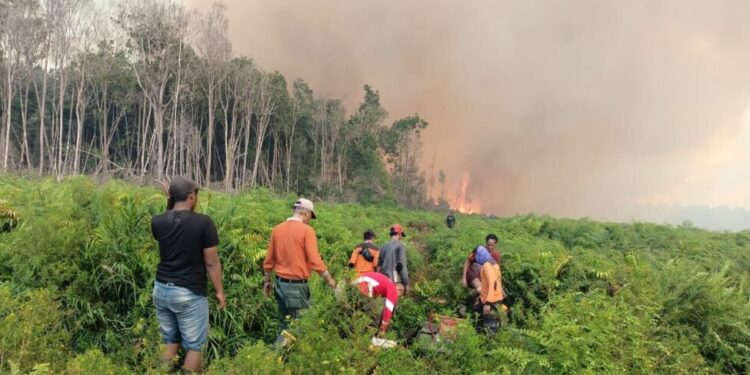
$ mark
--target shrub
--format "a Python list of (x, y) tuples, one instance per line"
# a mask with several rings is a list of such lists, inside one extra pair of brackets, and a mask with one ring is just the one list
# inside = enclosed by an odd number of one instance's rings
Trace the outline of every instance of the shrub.
[(63, 326), (63, 313), (60, 308), (60, 304), (55, 299), (50, 291), (45, 289), (28, 290), (18, 293), (12, 292), (12, 285), (7, 283), (0, 283), (0, 341), (0, 372), (10, 369), (13, 364), (18, 371), (29, 371), (37, 364), (49, 364), (48, 368), (55, 370), (60, 368), (69, 354), (68, 347), (70, 336)]

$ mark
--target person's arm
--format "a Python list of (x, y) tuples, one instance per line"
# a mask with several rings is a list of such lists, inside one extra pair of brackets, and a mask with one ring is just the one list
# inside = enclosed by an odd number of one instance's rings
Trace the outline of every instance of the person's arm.
[(264, 277), (263, 291), (266, 296), (270, 296), (273, 288), (272, 279), (272, 272), (275, 266), (276, 260), (276, 255), (274, 241), (274, 233), (272, 232), (269, 242), (265, 259), (263, 263)]
[(156, 234), (156, 230), (154, 221), (154, 217), (152, 217), (151, 224), (151, 231), (153, 238), (157, 240), (158, 241), (157, 235)]
[(465, 261), (463, 268), (461, 280), (461, 284), (466, 288), (468, 288), (468, 284), (466, 280), (468, 270), (471, 263), (469, 259), (467, 258)]
[(219, 308), (222, 309), (226, 304), (226, 300), (224, 294), (221, 272), (221, 263), (218, 254), (218, 247), (219, 241), (217, 228), (211, 219), (207, 217), (202, 238), (202, 244), (204, 261), (207, 272), (210, 278), (215, 291), (216, 296), (219, 301)]
[(359, 254), (359, 251), (362, 249), (359, 247), (355, 247), (352, 252), (351, 256), (349, 260), (348, 265), (351, 268), (353, 268), (356, 261), (356, 259)]
[(336, 288), (336, 282), (332, 277), (328, 271), (325, 264), (320, 256), (317, 245), (317, 238), (313, 229), (310, 227), (305, 236), (305, 252), (307, 256), (307, 259), (312, 269), (325, 279), (330, 287), (334, 289)]
[(400, 270), (398, 270), (401, 281), (404, 285), (404, 293), (407, 294), (410, 289), (410, 285), (408, 271), (406, 253), (406, 249), (402, 242), (399, 246), (400, 248), (397, 255), (398, 257), (398, 263), (401, 265)]
[(225, 308), (226, 302), (226, 298), (225, 298), (221, 272), (222, 268), (218, 252), (218, 248), (215, 246), (203, 250), (203, 254), (207, 272), (210, 278), (215, 291), (215, 294), (219, 302), (219, 309)]

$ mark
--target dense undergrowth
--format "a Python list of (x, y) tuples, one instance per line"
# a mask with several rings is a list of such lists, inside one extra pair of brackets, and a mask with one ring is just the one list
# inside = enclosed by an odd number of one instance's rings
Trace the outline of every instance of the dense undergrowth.
[[(206, 350), (207, 372), (216, 374), (361, 373), (394, 374), (453, 373), (652, 373), (665, 374), (746, 373), (750, 371), (750, 232), (714, 233), (687, 226), (677, 227), (642, 223), (620, 224), (530, 216), (496, 219), (459, 215), (457, 229), (447, 230), (440, 214), (390, 207), (320, 204), (318, 220), (314, 222), (323, 257), (337, 280), (351, 277), (345, 263), (364, 229), (373, 227), (384, 241), (388, 226), (396, 221), (406, 226), (410, 270), (414, 284), (412, 294), (399, 304), (390, 334), (400, 345), (395, 349), (370, 352), (369, 341), (376, 328), (354, 293), (338, 301), (317, 276), (311, 283), (314, 307), (293, 325), (298, 338), (284, 359), (269, 346), (278, 330), (274, 300), (263, 297), (261, 265), (271, 227), (286, 218), (293, 197), (278, 197), (263, 189), (236, 196), (201, 191), (199, 210), (212, 216), (218, 226), (228, 306), (219, 312), (212, 303), (210, 341)], [(61, 182), (5, 177), (0, 181), (0, 259), (0, 373), (31, 374), (127, 374), (158, 373), (159, 336), (150, 296), (159, 252), (149, 232), (150, 216), (164, 209), (165, 198), (154, 188), (138, 188), (115, 180), (100, 187), (86, 177)], [(430, 314), (456, 316), (456, 308), (467, 299), (460, 283), (461, 266), (468, 251), (490, 232), (498, 233), (503, 254), (503, 273), (510, 310), (498, 335), (491, 337), (476, 332), (471, 318), (464, 319), (453, 337), (438, 342), (415, 337)]]

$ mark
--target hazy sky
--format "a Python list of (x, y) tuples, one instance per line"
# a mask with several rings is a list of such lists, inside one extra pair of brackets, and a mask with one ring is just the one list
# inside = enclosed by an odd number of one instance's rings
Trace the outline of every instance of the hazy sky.
[[(750, 1), (620, 1), (520, 0), (516, 1), (360, 0), (285, 0), (263, 1), (236, 0), (227, 2), (234, 54), (253, 57), (265, 70), (279, 70), (291, 81), (302, 76), (318, 95), (343, 98), (351, 113), (362, 97), (365, 82), (378, 89), (391, 121), (417, 112), (431, 124), (424, 135), (424, 167), (428, 169), (434, 154), (436, 171), (443, 168), (448, 177), (448, 191), (455, 191), (465, 172), (471, 174), (470, 194), (481, 202), (482, 210), (502, 215), (532, 212), (563, 216), (623, 219), (637, 214), (638, 206), (660, 204), (750, 206)], [(186, 0), (188, 6), (206, 6), (209, 1)]]

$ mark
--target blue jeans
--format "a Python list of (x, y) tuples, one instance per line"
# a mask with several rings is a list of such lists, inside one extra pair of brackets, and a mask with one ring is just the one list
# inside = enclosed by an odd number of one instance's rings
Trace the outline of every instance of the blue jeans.
[(209, 313), (207, 297), (199, 295), (185, 288), (177, 286), (171, 283), (166, 284), (156, 281), (154, 286), (153, 299), (156, 309), (156, 317), (159, 322), (161, 335), (164, 343), (171, 344), (181, 343), (186, 350), (201, 352), (202, 346), (207, 342), (209, 326)]

